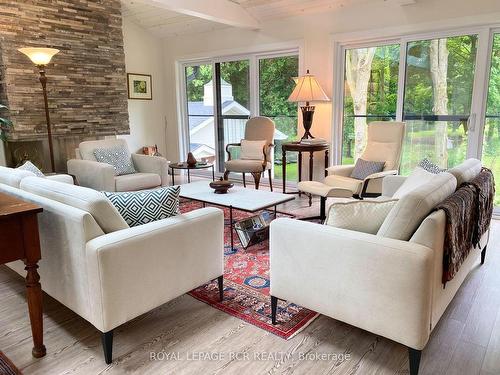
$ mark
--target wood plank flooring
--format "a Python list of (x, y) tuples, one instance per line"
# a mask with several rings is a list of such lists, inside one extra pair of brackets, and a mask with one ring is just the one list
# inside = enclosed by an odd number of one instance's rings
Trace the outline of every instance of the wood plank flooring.
[[(0, 349), (26, 374), (235, 374), (239, 375), (272, 374), (408, 374), (407, 348), (402, 345), (322, 315), (295, 337), (287, 341), (219, 311), (187, 295), (182, 296), (116, 329), (114, 345), (114, 361), (110, 366), (104, 363), (99, 332), (90, 324), (49, 296), (44, 295), (44, 327), (47, 356), (41, 359), (34, 359), (31, 355), (32, 344), (24, 290), (24, 280), (5, 266), (0, 266)], [(423, 353), (420, 374), (446, 375), (459, 374), (478, 374), (485, 375), (500, 374), (500, 221), (494, 221), (485, 265), (475, 267), (444, 314)], [(294, 200), (281, 209), (307, 215), (316, 213), (319, 208), (317, 200), (310, 209), (305, 198)], [(196, 353), (210, 353), (211, 359), (197, 360)], [(316, 355), (331, 355), (325, 359), (316, 359)]]

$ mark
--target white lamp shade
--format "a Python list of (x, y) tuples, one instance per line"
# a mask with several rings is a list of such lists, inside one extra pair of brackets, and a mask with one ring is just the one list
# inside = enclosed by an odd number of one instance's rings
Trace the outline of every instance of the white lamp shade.
[(299, 77), (296, 81), (296, 85), (293, 91), (289, 96), (288, 101), (293, 102), (303, 102), (324, 101), (328, 101), (330, 100), (321, 87), (315, 77), (308, 72), (305, 76)]
[(47, 65), (51, 60), (53, 56), (59, 52), (59, 49), (50, 48), (29, 47), (25, 48), (21, 48), (17, 50), (26, 55), (36, 65)]

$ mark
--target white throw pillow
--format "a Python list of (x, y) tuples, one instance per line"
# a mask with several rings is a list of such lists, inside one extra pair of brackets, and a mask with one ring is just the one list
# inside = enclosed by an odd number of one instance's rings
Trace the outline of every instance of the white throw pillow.
[(394, 199), (385, 201), (359, 201), (335, 203), (330, 206), (325, 224), (339, 228), (352, 230), (360, 232), (376, 234), (387, 216), (398, 200)]
[(433, 173), (427, 171), (422, 168), (417, 166), (406, 179), (400, 187), (396, 191), (393, 195), (393, 198), (399, 199), (408, 194), (408, 193), (425, 184), (432, 181), (437, 175)]
[(263, 149), (266, 143), (266, 140), (258, 141), (253, 141), (241, 139), (241, 150), (240, 159), (249, 160), (263, 160), (264, 158)]

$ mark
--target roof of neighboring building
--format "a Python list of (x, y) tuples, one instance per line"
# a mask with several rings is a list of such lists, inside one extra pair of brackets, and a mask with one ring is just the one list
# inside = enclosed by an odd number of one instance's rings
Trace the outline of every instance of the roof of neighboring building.
[[(189, 126), (191, 130), (196, 127), (208, 119), (213, 118), (213, 106), (205, 106), (203, 101), (189, 101), (188, 106)], [(223, 113), (225, 109), (226, 109), (234, 103), (240, 105), (235, 101), (225, 101), (222, 105)], [(241, 114), (247, 114), (246, 112)]]

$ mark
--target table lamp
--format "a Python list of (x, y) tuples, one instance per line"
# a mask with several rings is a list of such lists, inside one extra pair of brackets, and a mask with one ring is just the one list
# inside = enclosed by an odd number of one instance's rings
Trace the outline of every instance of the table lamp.
[(310, 102), (328, 101), (330, 100), (323, 90), (314, 76), (309, 73), (308, 69), (306, 75), (299, 77), (296, 81), (296, 85), (293, 91), (289, 96), (288, 101), (293, 102), (305, 102), (305, 106), (300, 107), (302, 112), (303, 120), (304, 134), (301, 139), (314, 138), (310, 131), (312, 124), (315, 107), (310, 105)]

